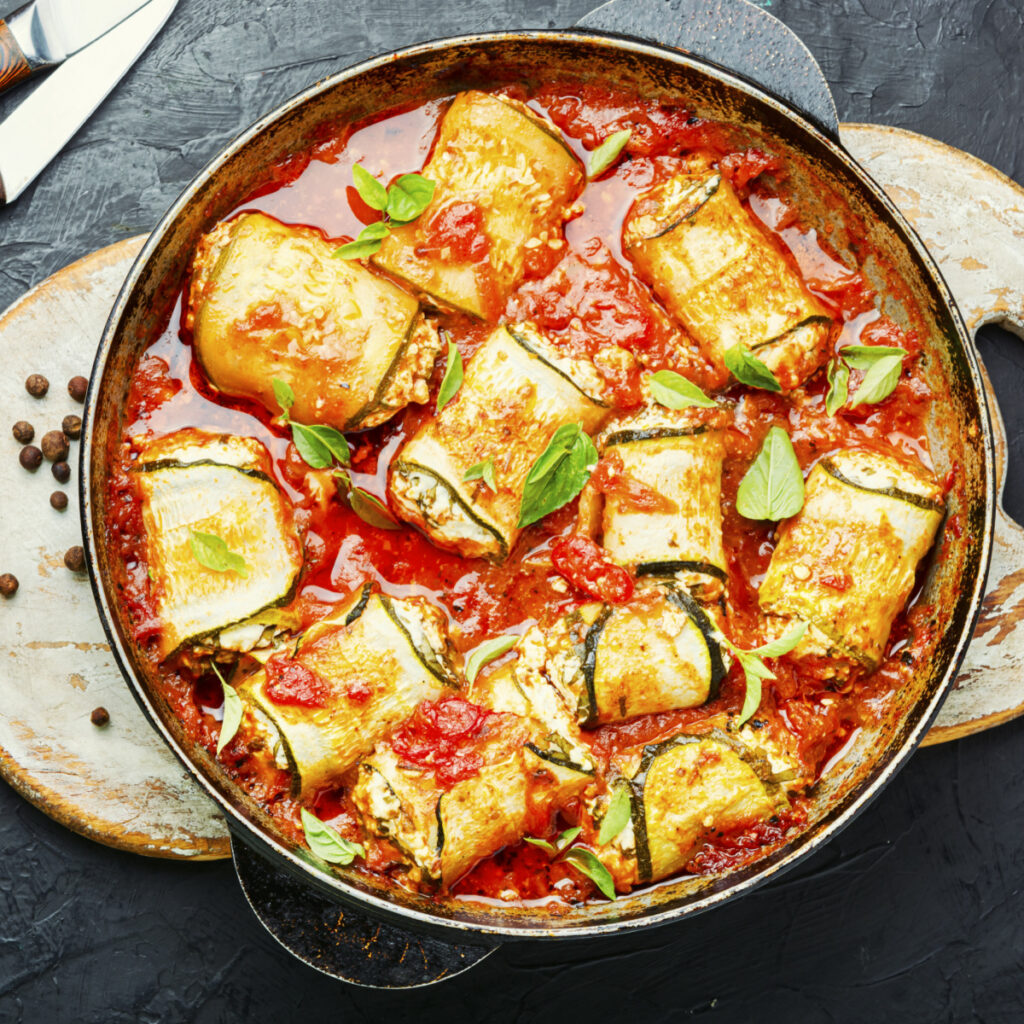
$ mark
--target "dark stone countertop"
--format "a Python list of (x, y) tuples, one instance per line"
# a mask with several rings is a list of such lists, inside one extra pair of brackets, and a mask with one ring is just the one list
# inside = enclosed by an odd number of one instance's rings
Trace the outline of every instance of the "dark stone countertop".
[[(118, 853), (68, 833), (2, 785), (0, 793), (0, 1020), (92, 1024), (378, 1019), (422, 1024), (455, 1014), (459, 1019), (655, 1021), (703, 1017), (721, 1022), (898, 1020), (902, 1022), (1024, 1021), (1024, 719), (979, 736), (920, 751), (871, 808), (832, 843), (779, 882), (695, 920), (647, 934), (583, 945), (507, 946), (464, 977), (434, 988), (409, 992), (359, 991), (324, 978), (287, 957), (251, 916), (229, 863), (191, 864), (153, 861)], [(441, 7), (418, 0), (302, 0), (275, 4), (254, 0), (182, 0), (170, 24), (91, 121), (21, 200), (0, 215), (0, 309), (51, 273), (91, 250), (151, 228), (188, 180), (240, 129), (312, 81), (363, 57), (424, 38), (477, 30), (568, 25), (588, 10), (592, 0), (470, 0)], [(833, 87), (841, 119), (906, 126), (970, 151), (1024, 181), (1024, 6), (1020, 0), (761, 0), (799, 33), (822, 64)], [(988, 328), (979, 344), (1004, 405), (1012, 453), (1020, 460), (1024, 409), (1012, 399), (1024, 390), (1024, 357), (1010, 336)], [(1024, 517), (1024, 478), (1011, 467), (1006, 506)], [(0, 101), (1, 117), (17, 97)]]

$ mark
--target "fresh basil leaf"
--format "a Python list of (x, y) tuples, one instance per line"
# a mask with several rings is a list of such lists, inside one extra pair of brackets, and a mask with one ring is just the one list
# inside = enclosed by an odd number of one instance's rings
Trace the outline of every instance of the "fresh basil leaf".
[(295, 396), (292, 388), (288, 383), (275, 377), (272, 381), (273, 392), (278, 405), (281, 410), (283, 416), (287, 419), (295, 400)]
[(243, 711), (242, 701), (234, 687), (227, 683), (216, 663), (211, 661), (211, 665), (222, 686), (223, 698), (223, 712), (216, 753), (220, 754), (224, 748), (236, 735), (242, 719)]
[(361, 488), (352, 488), (348, 496), (350, 507), (364, 522), (381, 529), (396, 531), (402, 529), (388, 509), (378, 498)]
[(243, 556), (230, 550), (222, 538), (214, 534), (192, 531), (190, 538), (191, 551), (195, 559), (205, 567), (218, 572), (233, 571), (243, 578), (248, 578), (249, 568)]
[(352, 481), (350, 473), (345, 469), (336, 469), (332, 475), (336, 485), (336, 491), (346, 497), (352, 489)]
[(796, 514), (803, 506), (805, 493), (803, 476), (788, 434), (780, 427), (775, 426), (770, 429), (754, 462), (743, 478), (737, 491), (736, 508), (745, 518), (757, 520), (779, 520)]
[(619, 835), (630, 821), (632, 813), (632, 801), (629, 789), (626, 784), (620, 784), (615, 790), (601, 824), (597, 839), (598, 844), (602, 846), (606, 845)]
[(587, 164), (587, 178), (592, 180), (598, 177), (613, 164), (629, 141), (632, 133), (630, 129), (625, 129), (614, 133), (608, 137), (595, 149), (589, 154)]
[(893, 346), (848, 345), (841, 348), (839, 354), (851, 368), (866, 372), (880, 359), (898, 356), (901, 360), (909, 354), (905, 349)]
[(384, 211), (388, 204), (388, 189), (360, 165), (356, 163), (352, 170), (354, 184), (363, 202), (372, 209), (379, 211)]
[(825, 402), (826, 412), (831, 418), (845, 404), (848, 398), (848, 387), (850, 371), (847, 365), (841, 359), (835, 358), (828, 363), (827, 376), (829, 387)]
[(726, 350), (723, 356), (726, 366), (737, 380), (746, 385), (774, 392), (781, 392), (782, 388), (772, 371), (759, 359), (747, 349), (741, 345), (737, 344)]
[(496, 482), (494, 461), (493, 456), (470, 467), (465, 473), (463, 477), (463, 482), (468, 482), (480, 479), (489, 487), (492, 492), (496, 492)]
[(578, 495), (589, 478), (597, 462), (597, 452), (590, 438), (578, 424), (567, 424), (556, 430), (544, 452), (536, 460), (526, 479), (520, 506), (518, 527), (522, 528), (541, 519), (546, 515), (564, 505)]
[(615, 900), (616, 896), (613, 878), (608, 870), (593, 852), (584, 847), (573, 847), (565, 852), (563, 859), (571, 863), (574, 867), (593, 881), (601, 892), (610, 900)]
[(761, 679), (749, 672), (745, 672), (745, 683), (746, 687), (744, 700), (737, 723), (737, 727), (741, 727), (754, 715), (761, 703), (763, 688)]
[(902, 356), (892, 355), (877, 360), (867, 370), (851, 401), (851, 408), (863, 404), (877, 404), (890, 396), (898, 384), (902, 370)]
[(406, 223), (415, 219), (421, 215), (432, 200), (435, 190), (435, 182), (425, 178), (418, 173), (404, 174), (389, 188), (387, 195), (386, 212), (393, 221), (400, 223)]
[(352, 863), (355, 857), (365, 857), (365, 849), (361, 844), (350, 842), (342, 837), (332, 828), (302, 807), (300, 815), (307, 843), (312, 853), (331, 864), (346, 866)]
[(664, 407), (672, 409), (681, 409), (690, 407), (715, 408), (717, 403), (706, 395), (699, 387), (681, 375), (671, 370), (662, 370), (655, 373), (648, 381), (648, 388), (653, 399)]
[(333, 456), (329, 447), (320, 437), (314, 428), (291, 421), (292, 439), (300, 456), (311, 468), (322, 469), (331, 465), (333, 461)]
[(363, 259), (376, 253), (380, 248), (384, 239), (388, 234), (390, 229), (384, 221), (377, 221), (363, 228), (355, 240), (341, 246), (332, 253), (333, 257), (348, 259)]
[(513, 647), (519, 638), (514, 635), (509, 635), (490, 639), (475, 649), (466, 662), (465, 675), (468, 682), (473, 683), (482, 667), (505, 653)]
[(438, 394), (436, 404), (436, 412), (439, 413), (448, 404), (458, 391), (462, 384), (464, 375), (462, 357), (457, 347), (449, 338), (447, 346), (447, 365)]
[(808, 627), (806, 622), (800, 622), (789, 630), (782, 636), (756, 648), (750, 653), (755, 654), (761, 658), (768, 657), (778, 657), (790, 652), (797, 646), (805, 634)]
[(325, 446), (332, 457), (343, 466), (348, 466), (350, 462), (350, 450), (346, 438), (335, 428), (323, 425), (315, 425), (304, 428), (314, 434), (317, 439)]
[(540, 848), (544, 850), (548, 853), (549, 857), (552, 857), (558, 852), (553, 844), (546, 840), (529, 836), (524, 836), (524, 841)]
[(583, 828), (577, 826), (569, 828), (560, 833), (556, 840), (555, 845), (556, 849), (560, 852), (564, 850), (578, 837)]

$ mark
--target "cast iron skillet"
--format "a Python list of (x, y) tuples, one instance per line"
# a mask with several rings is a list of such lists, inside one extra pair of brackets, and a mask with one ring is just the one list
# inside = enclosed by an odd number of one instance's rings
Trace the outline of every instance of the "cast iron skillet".
[[(492, 33), (433, 42), (360, 64), (308, 89), (244, 133), (206, 168), (171, 208), (151, 236), (121, 290), (99, 348), (86, 405), (81, 486), (86, 551), (99, 611), (116, 658), (144, 712), (197, 781), (223, 809), (234, 836), (270, 862), (332, 898), (403, 926), (439, 932), (453, 942), (496, 943), (503, 936), (522, 938), (584, 937), (653, 925), (691, 915), (749, 891), (828, 841), (888, 783), (923, 737), (953, 680), (972, 633), (988, 565), (995, 503), (992, 438), (979, 372), (962, 320), (932, 259), (885, 194), (835, 141), (786, 104), (728, 72), (693, 56), (635, 40), (582, 31)], [(271, 164), (308, 147), (327, 130), (387, 108), (512, 81), (541, 84), (554, 75), (605, 83), (647, 94), (679, 94), (695, 114), (735, 126), (747, 145), (759, 145), (781, 156), (789, 171), (788, 189), (807, 223), (814, 225), (851, 266), (859, 263), (852, 244), (861, 234), (880, 258), (865, 268), (884, 298), (884, 313), (919, 332), (925, 343), (925, 365), (931, 384), (941, 395), (928, 430), (939, 477), (956, 464), (961, 468), (948, 510), (960, 516), (960, 536), (940, 535), (941, 556), (933, 560), (922, 600), (935, 609), (932, 646), (885, 722), (864, 730), (819, 785), (810, 824), (802, 835), (782, 851), (721, 879), (680, 878), (607, 902), (601, 901), (554, 916), (539, 907), (497, 907), (420, 898), (371, 879), (325, 875), (294, 851), (262, 810), (235, 788), (215, 760), (186, 737), (179, 722), (152, 685), (149, 666), (135, 646), (114, 585), (105, 531), (107, 482), (117, 454), (131, 372), (141, 352), (171, 317), (184, 275), (199, 237), (264, 182)]]

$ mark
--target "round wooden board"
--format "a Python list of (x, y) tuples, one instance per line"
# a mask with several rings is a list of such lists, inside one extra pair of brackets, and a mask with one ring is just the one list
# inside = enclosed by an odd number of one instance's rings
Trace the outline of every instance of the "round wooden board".
[[(13, 572), (22, 583), (16, 596), (0, 603), (0, 699), (0, 773), (21, 794), (65, 826), (107, 845), (151, 856), (202, 860), (230, 856), (227, 828), (215, 806), (197, 788), (143, 718), (109, 653), (86, 578), (66, 570), (62, 552), (80, 541), (75, 480), (66, 487), (70, 504), (63, 514), (50, 508), (47, 495), (58, 486), (46, 464), (33, 475), (20, 468), (10, 424), (24, 418), (35, 426), (37, 439), (79, 408), (66, 393), (66, 381), (75, 374), (87, 374), (110, 306), (144, 238), (120, 242), (80, 260), (32, 290), (0, 317), (0, 349), (6, 354), (0, 391), (8, 417), (0, 469), (0, 572)], [(1024, 188), (965, 153), (910, 132), (871, 125), (843, 125), (843, 141), (897, 202), (939, 261), (971, 329), (999, 321), (1024, 335)], [(988, 597), (963, 671), (925, 743), (940, 742), (985, 729), (1024, 713), (1024, 630), (1014, 630), (1024, 611), (1024, 532), (999, 509)], [(47, 397), (33, 400), (23, 388), (26, 376), (41, 371), (52, 383)], [(1006, 440), (992, 392), (1001, 485), (1005, 476)], [(100, 704), (110, 711), (110, 724), (100, 729), (90, 724), (89, 713)]]
[[(21, 467), (11, 425), (22, 418), (35, 426), (35, 445), (46, 431), (59, 428), (64, 416), (82, 409), (67, 393), (66, 383), (74, 374), (88, 375), (109, 308), (145, 237), (137, 237), (112, 245), (78, 261), (33, 289), (0, 317), (0, 351), (4, 353), (0, 395), (5, 414), (0, 441), (0, 572), (13, 572), (21, 584), (15, 596), (0, 602), (0, 773), (20, 793), (62, 825), (106, 845), (149, 856), (202, 860), (230, 857), (228, 830), (217, 808), (198, 788), (148, 724), (123, 680), (106, 643), (86, 575), (71, 573), (62, 562), (66, 549), (81, 542), (77, 490), (78, 442), (71, 442), (72, 481), (61, 488), (45, 462), (33, 475)], [(28, 395), (23, 383), (30, 373), (41, 373), (51, 381), (48, 394), (39, 400)], [(64, 513), (50, 508), (49, 494), (60, 487), (70, 500)], [(109, 725), (94, 727), (89, 714), (99, 705), (110, 711)]]

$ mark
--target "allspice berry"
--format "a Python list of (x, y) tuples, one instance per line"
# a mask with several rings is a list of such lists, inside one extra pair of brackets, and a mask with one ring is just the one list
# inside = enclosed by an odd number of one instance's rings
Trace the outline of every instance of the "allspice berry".
[(66, 567), (73, 572), (82, 572), (85, 568), (85, 560), (83, 546), (75, 546), (68, 549), (64, 556), (64, 562)]
[(84, 402), (88, 385), (88, 378), (81, 376), (74, 376), (68, 383), (68, 392), (73, 399), (78, 402)]
[(38, 469), (44, 459), (42, 453), (38, 447), (31, 445), (27, 445), (21, 451), (19, 455), (19, 461), (23, 468), (33, 472)]
[(65, 492), (58, 490), (52, 493), (49, 500), (51, 507), (59, 511), (64, 511), (68, 505), (68, 497)]
[(59, 461), (52, 464), (51, 471), (55, 479), (60, 483), (64, 484), (69, 481), (71, 474), (71, 470), (69, 464), (65, 461)]
[(42, 453), (46, 459), (52, 462), (58, 462), (66, 460), (69, 450), (69, 443), (67, 438), (61, 430), (51, 430), (44, 435), (41, 441), (41, 447)]
[(28, 444), (34, 439), (34, 429), (32, 425), (26, 421), (18, 421), (13, 425), (12, 432), (15, 439), (23, 445)]
[(39, 398), (45, 396), (49, 387), (49, 382), (46, 377), (40, 374), (31, 374), (27, 379), (25, 385), (26, 389), (31, 396)]
[(16, 577), (10, 573), (5, 573), (0, 576), (0, 594), (5, 598), (9, 598), (13, 596), (18, 589), (19, 583)]
[(76, 415), (67, 415), (62, 422), (62, 432), (70, 439), (77, 439), (80, 437), (82, 428), (82, 421), (80, 417)]
[(103, 706), (95, 708), (91, 713), (90, 720), (94, 726), (101, 727), (107, 725), (110, 719), (109, 713)]

